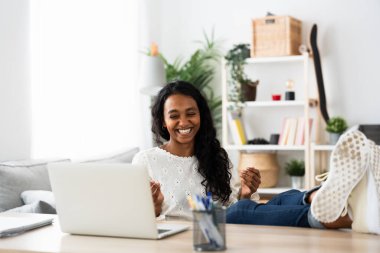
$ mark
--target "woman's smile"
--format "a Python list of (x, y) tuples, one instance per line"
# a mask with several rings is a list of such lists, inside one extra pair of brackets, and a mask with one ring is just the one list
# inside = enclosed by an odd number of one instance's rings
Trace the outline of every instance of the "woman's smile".
[(191, 134), (192, 128), (188, 128), (186, 129), (177, 129), (178, 132), (182, 135), (188, 135), (190, 132)]

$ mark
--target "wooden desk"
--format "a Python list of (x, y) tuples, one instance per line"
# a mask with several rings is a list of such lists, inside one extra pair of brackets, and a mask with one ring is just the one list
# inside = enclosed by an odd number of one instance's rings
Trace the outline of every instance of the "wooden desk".
[[(284, 252), (294, 253), (317, 252), (338, 252), (342, 253), (357, 252), (372, 252), (376, 253), (380, 252), (380, 236), (356, 233), (349, 231), (340, 231), (297, 228), (244, 225), (227, 225), (227, 248), (226, 252), (252, 253), (271, 252), (277, 253)], [(192, 232), (191, 230), (160, 240), (147, 240), (103, 237), (85, 236), (75, 236), (61, 233), (58, 222), (56, 222), (52, 225), (30, 231), (18, 236), (7, 238), (0, 238), (0, 252), (72, 252), (79, 253), (86, 252), (90, 253), (105, 252), (131, 252), (135, 253), (146, 252), (153, 252), (157, 253), (161, 252), (172, 253), (193, 252), (192, 243)]]

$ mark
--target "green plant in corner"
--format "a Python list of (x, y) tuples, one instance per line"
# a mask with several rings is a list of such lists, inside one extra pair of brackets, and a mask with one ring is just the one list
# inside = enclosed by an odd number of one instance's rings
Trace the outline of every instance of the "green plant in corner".
[(183, 80), (191, 83), (198, 88), (205, 97), (206, 98), (215, 122), (218, 127), (221, 121), (221, 106), (222, 102), (220, 97), (215, 95), (211, 83), (214, 78), (216, 72), (215, 65), (220, 59), (221, 55), (218, 44), (214, 39), (214, 35), (213, 31), (210, 37), (204, 32), (205, 42), (197, 41), (203, 46), (194, 52), (187, 61), (183, 62), (181, 58), (177, 58), (172, 64), (161, 54), (161, 57), (164, 62), (166, 74), (166, 79), (168, 82), (176, 80)]
[(328, 120), (326, 128), (326, 131), (330, 133), (335, 133), (340, 134), (344, 132), (348, 127), (346, 121), (341, 117), (333, 117)]
[(300, 160), (293, 159), (291, 160), (285, 164), (285, 168), (286, 172), (289, 176), (297, 176), (301, 177), (304, 176), (305, 172), (305, 166), (304, 161)]

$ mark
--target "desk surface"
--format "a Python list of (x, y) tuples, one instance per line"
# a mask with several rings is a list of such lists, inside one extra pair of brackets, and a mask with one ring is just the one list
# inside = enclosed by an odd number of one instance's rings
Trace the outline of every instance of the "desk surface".
[[(288, 252), (292, 253), (303, 252), (342, 252), (346, 253), (353, 252), (380, 252), (380, 236), (366, 234), (362, 234), (349, 231), (323, 230), (299, 228), (244, 225), (232, 225), (228, 224), (226, 228), (227, 246), (226, 252), (252, 253), (271, 252)], [(157, 253), (162, 252), (170, 253), (187, 252), (193, 252), (192, 243), (192, 232), (191, 230), (160, 240), (149, 240), (103, 237), (85, 236), (77, 236), (65, 234), (61, 232), (57, 220), (53, 225), (47, 226), (33, 230), (17, 236), (8, 238), (0, 238), (0, 252), (73, 252), (77, 253), (86, 252), (90, 253), (103, 252), (153, 252)]]

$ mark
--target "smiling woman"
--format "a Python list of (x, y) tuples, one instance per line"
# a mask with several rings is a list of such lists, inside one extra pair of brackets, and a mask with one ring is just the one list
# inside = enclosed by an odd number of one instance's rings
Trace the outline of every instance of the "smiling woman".
[(136, 64), (138, 51), (138, 1), (109, 0), (79, 0), (57, 1), (41, 0), (31, 2), (32, 84), (32, 157), (62, 157), (79, 158), (103, 153), (129, 146), (139, 146), (139, 126), (135, 124), (130, 124), (130, 120), (138, 117), (137, 105), (138, 89), (136, 84), (137, 76)]

